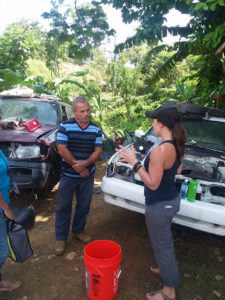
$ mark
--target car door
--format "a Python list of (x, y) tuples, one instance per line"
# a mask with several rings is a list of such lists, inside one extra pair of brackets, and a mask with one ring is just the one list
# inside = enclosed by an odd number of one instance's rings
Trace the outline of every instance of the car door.
[(70, 105), (63, 104), (61, 105), (62, 113), (62, 121), (64, 121), (72, 117), (73, 117), (72, 106)]

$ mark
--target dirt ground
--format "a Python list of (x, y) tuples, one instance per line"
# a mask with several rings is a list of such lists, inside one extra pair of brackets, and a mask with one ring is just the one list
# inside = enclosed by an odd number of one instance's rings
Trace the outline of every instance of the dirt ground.
[[(27, 194), (22, 201), (14, 201), (14, 206), (25, 204), (33, 205), (36, 213), (35, 227), (29, 231), (29, 235), (34, 255), (24, 263), (16, 263), (8, 259), (3, 268), (3, 277), (9, 279), (18, 279), (22, 281), (22, 287), (14, 292), (0, 294), (0, 300), (83, 300), (88, 299), (85, 293), (85, 269), (83, 257), (84, 244), (69, 237), (67, 250), (64, 256), (60, 257), (54, 256), (54, 230), (55, 210), (57, 198), (57, 186), (47, 197), (33, 201)], [(137, 300), (145, 299), (145, 294), (151, 290), (158, 290), (161, 286), (161, 282), (150, 274), (149, 267), (155, 264), (151, 247), (149, 240), (143, 215), (110, 205), (104, 202), (102, 193), (95, 193), (93, 197), (91, 209), (87, 221), (86, 230), (92, 236), (94, 240), (101, 239), (113, 240), (121, 245), (122, 249), (121, 275), (119, 281), (117, 300)], [(225, 299), (225, 239), (195, 231), (185, 230), (179, 227), (174, 227), (173, 232), (177, 259), (183, 283), (177, 288), (177, 300), (208, 300)], [(95, 187), (99, 187), (105, 171), (106, 163), (100, 162), (97, 167)]]

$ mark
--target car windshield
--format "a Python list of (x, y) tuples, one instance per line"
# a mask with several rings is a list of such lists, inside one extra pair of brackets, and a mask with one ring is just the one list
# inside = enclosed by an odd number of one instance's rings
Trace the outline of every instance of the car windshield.
[[(193, 120), (188, 119), (186, 120), (182, 120), (182, 124), (185, 128), (187, 132), (187, 140), (186, 145), (190, 145), (193, 144), (198, 146), (201, 147), (219, 150), (225, 151), (225, 123), (223, 122), (219, 122), (207, 120), (203, 120), (199, 119)], [(154, 131), (152, 127), (147, 132), (145, 135), (145, 139), (148, 140), (150, 136), (154, 136)]]
[(16, 99), (0, 99), (0, 109), (1, 119), (5, 121), (27, 121), (35, 118), (42, 124), (57, 125), (57, 108), (56, 103), (52, 103), (41, 101), (35, 101)]

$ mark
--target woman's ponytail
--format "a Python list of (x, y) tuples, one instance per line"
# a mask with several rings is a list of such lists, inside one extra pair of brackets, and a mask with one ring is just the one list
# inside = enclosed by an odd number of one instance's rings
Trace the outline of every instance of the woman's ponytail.
[(184, 127), (179, 123), (176, 123), (173, 129), (172, 128), (172, 133), (173, 139), (175, 143), (175, 146), (178, 158), (181, 159), (184, 155), (184, 148), (187, 137), (186, 131)]

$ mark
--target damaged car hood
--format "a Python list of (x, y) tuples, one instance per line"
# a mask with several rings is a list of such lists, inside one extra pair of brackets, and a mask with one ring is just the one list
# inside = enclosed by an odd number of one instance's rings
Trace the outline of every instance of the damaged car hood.
[(38, 129), (32, 132), (30, 132), (24, 127), (19, 127), (19, 126), (14, 129), (4, 129), (0, 130), (0, 141), (3, 142), (13, 141), (14, 142), (34, 142), (34, 143), (44, 135), (53, 130), (54, 129), (58, 128), (57, 127), (53, 125), (41, 125)]

